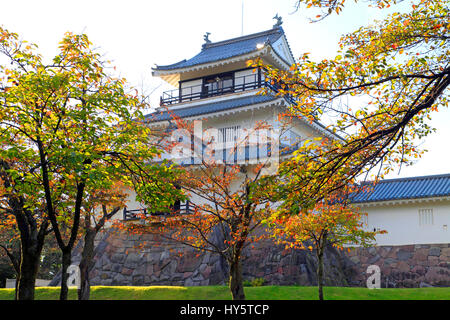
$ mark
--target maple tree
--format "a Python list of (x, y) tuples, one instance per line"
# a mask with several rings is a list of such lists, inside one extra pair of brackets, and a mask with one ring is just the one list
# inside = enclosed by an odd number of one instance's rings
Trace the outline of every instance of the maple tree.
[(129, 186), (144, 184), (149, 193), (153, 190), (157, 197), (163, 197), (162, 193), (171, 190), (161, 186), (166, 176), (170, 175), (170, 168), (150, 161), (160, 153), (147, 126), (143, 122), (142, 110), (146, 106), (141, 103), (137, 92), (127, 86), (125, 79), (115, 77), (109, 73), (109, 66), (93, 48), (87, 36), (67, 33), (59, 45), (59, 52), (47, 65), (36, 51), (37, 46), (19, 39), (18, 35), (1, 27), (0, 32), (0, 52), (9, 63), (0, 65), (0, 130), (0, 178), (2, 183), (0, 195), (1, 210), (14, 219), (20, 235), (21, 245), (21, 259), (18, 292), (18, 299), (33, 299), (35, 280), (45, 236), (52, 232), (62, 253), (62, 264), (61, 299), (67, 299), (67, 269), (71, 262), (71, 253), (80, 234), (80, 222), (90, 195), (95, 195), (101, 190), (109, 190), (118, 180)]
[[(343, 36), (340, 41), (340, 50), (334, 58), (314, 62), (306, 52), (288, 71), (279, 70), (258, 60), (250, 61), (250, 65), (264, 68), (268, 80), (279, 88), (277, 95), (287, 95), (296, 103), (283, 115), (288, 118), (300, 118), (307, 121), (324, 123), (334, 137), (319, 137), (304, 141), (292, 157), (280, 165), (280, 177), (274, 185), (276, 198), (282, 204), (274, 218), (278, 223), (277, 232), (292, 240), (292, 245), (308, 240), (313, 241), (319, 261), (324, 244), (332, 238), (338, 243), (348, 241), (365, 245), (365, 237), (370, 240), (375, 234), (365, 233), (360, 227), (359, 215), (356, 209), (340, 201), (335, 202), (335, 197), (349, 192), (350, 186), (357, 186), (357, 179), (375, 174), (375, 182), (393, 169), (396, 165), (411, 164), (425, 152), (419, 148), (417, 141), (434, 131), (426, 121), (440, 108), (448, 106), (448, 87), (450, 83), (449, 38), (450, 19), (448, 2), (437, 0), (411, 1), (411, 11), (404, 13), (392, 13), (382, 20)], [(316, 23), (332, 14), (338, 14), (344, 9), (344, 0), (299, 0), (296, 5), (323, 8), (323, 13), (315, 18)], [(396, 3), (388, 0), (368, 1), (382, 9)], [(323, 298), (322, 285), (319, 278), (319, 297)], [(319, 262), (318, 277), (324, 271)], [(356, 193), (362, 190), (352, 187), (351, 192)]]
[(132, 232), (157, 234), (166, 239), (170, 239), (191, 247), (197, 250), (219, 254), (228, 264), (229, 270), (229, 284), (233, 299), (241, 300), (245, 298), (243, 287), (241, 256), (245, 247), (251, 243), (261, 240), (264, 236), (253, 233), (263, 220), (269, 217), (271, 211), (266, 200), (259, 190), (258, 173), (252, 178), (249, 174), (241, 173), (242, 169), (238, 166), (227, 166), (209, 165), (198, 172), (185, 171), (182, 179), (177, 181), (183, 191), (188, 195), (194, 196), (201, 204), (191, 204), (192, 208), (189, 213), (183, 214), (173, 209), (166, 209), (168, 214), (164, 216), (152, 215), (145, 217), (146, 224), (128, 224), (126, 228)]
[(297, 248), (314, 251), (317, 258), (317, 271), (318, 293), (319, 299), (323, 301), (324, 269), (324, 252), (327, 245), (331, 245), (342, 250), (346, 245), (355, 246), (361, 246), (366, 247), (374, 244), (375, 236), (386, 232), (384, 230), (370, 231), (364, 229), (362, 218), (365, 213), (361, 212), (359, 208), (353, 205), (349, 201), (347, 194), (357, 192), (357, 188), (348, 188), (348, 190), (340, 190), (339, 194), (336, 193), (328, 196), (325, 200), (320, 201), (310, 208), (293, 208), (289, 205), (286, 205), (289, 201), (279, 207), (276, 214), (272, 215), (269, 220), (269, 224), (272, 229), (273, 235), (279, 243), (284, 243), (288, 249), (293, 248)]
[[(45, 237), (49, 232), (48, 227), (49, 223), (45, 216), (43, 216), (42, 203), (33, 197), (33, 193), (29, 192), (31, 196), (21, 194), (14, 186), (13, 179), (9, 177), (8, 173), (12, 171), (11, 161), (6, 161), (2, 159), (0, 162), (0, 177), (2, 184), (0, 188), (1, 192), (1, 199), (2, 229), (7, 228), (10, 236), (11, 237), (9, 243), (15, 239), (20, 238), (20, 258), (14, 258), (14, 253), (6, 246), (2, 247), (9, 257), (17, 273), (15, 299), (34, 299), (34, 286), (39, 266), (40, 256), (44, 245)], [(33, 203), (35, 209), (30, 209), (29, 205), (25, 203)], [(16, 160), (14, 166), (20, 163), (20, 167), (23, 168), (22, 163)], [(15, 233), (11, 233), (11, 231), (18, 231)]]
[[(118, 227), (133, 233), (146, 233), (157, 234), (162, 238), (172, 240), (193, 248), (200, 252), (211, 252), (219, 255), (227, 262), (229, 278), (228, 282), (233, 300), (241, 300), (245, 299), (243, 283), (241, 258), (244, 248), (267, 237), (268, 232), (260, 232), (264, 221), (274, 212), (270, 204), (268, 191), (269, 176), (265, 170), (271, 158), (261, 158), (259, 162), (243, 163), (229, 162), (221, 160), (223, 150), (218, 137), (211, 136), (204, 132), (200, 138), (205, 150), (197, 154), (199, 162), (190, 166), (178, 165), (179, 173), (173, 183), (179, 187), (180, 195), (165, 207), (155, 207), (147, 203), (149, 212), (168, 212), (164, 215), (140, 214), (141, 223), (121, 223)], [(191, 137), (196, 137), (192, 124), (173, 115), (176, 130), (184, 130), (184, 136)], [(244, 146), (237, 142), (233, 146), (229, 146), (226, 152), (228, 159), (233, 159)], [(271, 129), (266, 123), (257, 123), (254, 128), (250, 129), (240, 138), (244, 140), (258, 130)], [(176, 143), (168, 145), (166, 152), (170, 154), (175, 148), (183, 142)], [(189, 210), (185, 209), (180, 210), (180, 201), (188, 201)], [(191, 138), (188, 139), (187, 151), (191, 155)], [(136, 190), (140, 195), (145, 199), (146, 190)], [(248, 146), (252, 146), (252, 142), (247, 140)]]
[[(7, 261), (8, 267), (0, 268), (6, 270), (11, 269), (14, 273), (17, 279), (19, 274), (20, 258), (20, 248), (19, 244), (20, 242), (14, 221), (11, 217), (9, 217), (2, 211), (0, 211), (0, 257), (3, 265)], [(7, 279), (0, 279), (2, 282)], [(11, 274), (10, 272), (7, 273)]]
[(120, 209), (125, 206), (126, 190), (122, 183), (118, 183), (107, 190), (97, 190), (95, 194), (90, 194), (88, 199), (83, 203), (83, 213), (81, 221), (83, 233), (83, 245), (81, 253), (81, 258), (79, 266), (80, 272), (80, 286), (78, 289), (78, 300), (89, 300), (90, 296), (90, 283), (89, 272), (93, 263), (95, 244), (95, 239), (97, 235)]
[[(412, 1), (409, 12), (389, 14), (384, 20), (375, 21), (369, 26), (360, 28), (354, 32), (343, 36), (339, 42), (340, 50), (334, 58), (314, 62), (308, 53), (301, 55), (297, 63), (288, 71), (279, 70), (267, 65), (263, 66), (269, 80), (280, 85), (278, 95), (289, 95), (297, 102), (285, 116), (302, 118), (311, 122), (322, 121), (337, 137), (333, 140), (323, 139), (298, 156), (297, 160), (307, 163), (309, 167), (298, 180), (297, 191), (323, 195), (353, 183), (356, 177), (371, 173), (381, 178), (396, 166), (404, 164), (410, 165), (425, 152), (418, 145), (418, 141), (434, 131), (426, 121), (440, 109), (448, 106), (448, 87), (450, 83), (449, 6), (448, 1), (434, 0)], [(343, 10), (345, 1), (339, 0), (301, 0), (297, 3), (324, 9), (323, 15), (315, 17), (319, 20)], [(397, 2), (389, 0), (368, 1), (382, 9)], [(262, 67), (262, 61), (254, 61), (253, 65)]]

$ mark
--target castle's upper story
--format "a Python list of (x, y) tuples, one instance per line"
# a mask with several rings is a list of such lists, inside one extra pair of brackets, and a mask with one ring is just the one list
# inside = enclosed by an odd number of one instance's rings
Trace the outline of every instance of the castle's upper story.
[(205, 41), (200, 52), (190, 59), (181, 61), (170, 65), (153, 67), (153, 75), (161, 78), (177, 88), (163, 93), (160, 104), (167, 106), (172, 106), (176, 104), (258, 89), (265, 85), (264, 76), (261, 71), (249, 68), (247, 62), (252, 59), (261, 58), (264, 63), (272, 65), (278, 68), (287, 70), (295, 62), (283, 29), (279, 26), (274, 26), (274, 28), (266, 31), (217, 42), (210, 42), (209, 34), (205, 34)]
[[(152, 74), (177, 87), (162, 94), (160, 108), (145, 117), (152, 127), (174, 127), (174, 116), (190, 121), (201, 120), (203, 128), (214, 128), (218, 130), (216, 140), (220, 143), (239, 141), (248, 138), (246, 132), (252, 131), (260, 123), (266, 123), (278, 134), (277, 139), (281, 147), (293, 150), (300, 141), (323, 135), (334, 137), (323, 125), (295, 119), (287, 124), (279, 122), (280, 115), (285, 113), (286, 109), (295, 102), (288, 97), (274, 94), (277, 90), (276, 86), (265, 79), (263, 69), (249, 67), (248, 61), (260, 58), (264, 64), (271, 65), (279, 69), (288, 70), (295, 62), (283, 29), (279, 21), (272, 29), (218, 42), (211, 42), (207, 33), (201, 51), (192, 58), (172, 64), (154, 67)], [(241, 157), (247, 159), (258, 156), (258, 152), (249, 152)], [(189, 145), (190, 137), (179, 137), (178, 141), (186, 141)], [(266, 95), (258, 94), (264, 87), (269, 89)], [(189, 156), (188, 163), (195, 163), (195, 159)]]
[(205, 41), (200, 52), (192, 58), (168, 65), (153, 67), (153, 76), (157, 76), (161, 78), (174, 86), (178, 86), (179, 82), (191, 81), (195, 79), (206, 77), (217, 74), (239, 70), (247, 68), (246, 61), (260, 57), (267, 63), (273, 65), (279, 68), (287, 69), (294, 63), (294, 59), (286, 38), (284, 31), (281, 26), (277, 26), (269, 30), (222, 41), (216, 42), (210, 42), (208, 34), (205, 37)]

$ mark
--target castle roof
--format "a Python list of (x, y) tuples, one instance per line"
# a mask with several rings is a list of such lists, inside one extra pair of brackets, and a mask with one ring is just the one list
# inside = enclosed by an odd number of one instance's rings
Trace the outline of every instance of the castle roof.
[(175, 109), (170, 111), (166, 110), (154, 112), (145, 116), (149, 122), (154, 122), (165, 121), (173, 119), (173, 114), (177, 117), (184, 118), (197, 116), (229, 110), (245, 106), (249, 106), (270, 101), (277, 99), (276, 97), (269, 95), (252, 95), (243, 97), (208, 103), (194, 106), (190, 105), (184, 108)]
[(352, 200), (353, 203), (362, 203), (395, 200), (415, 199), (426, 198), (450, 196), (450, 174), (443, 174), (439, 175), (433, 175), (404, 178), (390, 179), (382, 180), (374, 185), (373, 182), (369, 182), (363, 183), (363, 186), (369, 186), (369, 188), (365, 189), (354, 196)]
[(275, 28), (265, 31), (249, 35), (239, 37), (218, 42), (210, 43), (205, 43), (200, 53), (187, 60), (186, 59), (173, 64), (161, 66), (157, 66), (152, 70), (157, 71), (166, 71), (190, 67), (216, 61), (223, 60), (257, 51), (257, 44), (272, 44), (282, 37), (284, 34), (284, 30), (280, 27), (275, 27)]

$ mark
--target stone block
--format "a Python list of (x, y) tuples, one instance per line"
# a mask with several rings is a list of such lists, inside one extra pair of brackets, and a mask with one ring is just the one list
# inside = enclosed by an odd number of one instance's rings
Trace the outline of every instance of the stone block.
[(123, 263), (125, 260), (126, 256), (123, 254), (114, 254), (113, 256), (112, 254), (111, 260), (112, 262), (117, 263)]
[(157, 252), (151, 252), (145, 255), (147, 256), (145, 258), (146, 262), (156, 262), (160, 261), (161, 253)]
[(354, 257), (353, 255), (350, 259), (353, 263), (358, 264), (360, 261), (360, 256), (359, 258), (356, 254)]
[(122, 265), (118, 263), (114, 263), (113, 265), (112, 263), (112, 268), (111, 268), (113, 272), (119, 273), (122, 269)]
[(369, 264), (373, 264), (378, 261), (379, 261), (381, 257), (379, 256), (381, 255), (376, 254), (376, 255), (370, 258), (369, 258), (368, 262)]
[(418, 287), (418, 283), (415, 280), (411, 279), (406, 279), (401, 282), (401, 287), (408, 288), (413, 288)]
[(101, 285), (106, 286), (111, 286), (113, 282), (113, 280), (111, 279), (106, 279), (101, 281)]
[(153, 265), (149, 264), (147, 264), (146, 269), (146, 271), (145, 271), (148, 276), (151, 276), (153, 273)]
[(211, 266), (206, 266), (203, 271), (201, 271), (202, 276), (206, 279), (210, 276), (212, 270)]
[(112, 280), (113, 285), (123, 285), (124, 282), (125, 284), (126, 277), (121, 274), (116, 274), (113, 278), (113, 282)]
[(428, 252), (429, 256), (440, 256), (441, 252), (441, 248), (437, 247), (431, 247)]
[(138, 275), (144, 275), (146, 271), (146, 267), (145, 265), (142, 265), (138, 266), (138, 267), (134, 269), (132, 274), (133, 276)]
[(409, 264), (404, 261), (399, 261), (396, 266), (396, 270), (398, 270), (398, 271), (406, 273), (410, 271), (410, 267)]
[(425, 282), (420, 282), (419, 285), (420, 288), (429, 287), (433, 287), (433, 286)]
[(432, 255), (428, 256), (428, 264), (431, 266), (437, 266), (439, 262), (439, 257), (435, 256), (430, 256)]
[(441, 256), (444, 256), (449, 258), (450, 261), (450, 247), (448, 247), (446, 248), (441, 249)]
[(127, 268), (125, 267), (123, 268), (121, 273), (124, 275), (131, 275), (133, 273), (133, 269)]
[(421, 275), (425, 275), (426, 271), (426, 268), (422, 266), (418, 265), (414, 266), (411, 270), (411, 272)]
[(404, 261), (405, 261), (411, 258), (413, 255), (412, 251), (406, 250), (404, 249), (402, 249), (398, 251), (396, 255), (399, 260)]
[(426, 261), (428, 256), (428, 249), (425, 249), (421, 248), (416, 250), (413, 256), (413, 260), (416, 261)]
[(425, 275), (425, 281), (431, 285), (448, 286), (450, 285), (450, 270), (446, 268), (436, 267), (430, 267)]
[(110, 274), (108, 273), (103, 273), (101, 274), (100, 275), (100, 279), (104, 280), (105, 279), (109, 279), (110, 278)]
[(194, 282), (191, 278), (187, 278), (184, 283), (184, 286), (194, 286)]
[(132, 285), (136, 286), (140, 286), (144, 285), (144, 276), (142, 275), (134, 275), (132, 278)]
[(163, 273), (166, 274), (174, 274), (177, 268), (177, 261), (173, 260), (166, 264), (165, 266), (162, 270)]

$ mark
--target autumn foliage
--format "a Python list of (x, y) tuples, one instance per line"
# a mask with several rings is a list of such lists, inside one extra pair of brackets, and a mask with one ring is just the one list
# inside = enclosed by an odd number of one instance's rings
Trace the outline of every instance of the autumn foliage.
[[(279, 70), (267, 65), (263, 65), (269, 79), (280, 86), (279, 95), (288, 95), (297, 101), (286, 116), (301, 118), (311, 122), (322, 121), (338, 138), (323, 142), (323, 147), (304, 151), (300, 160), (308, 164), (308, 174), (304, 173), (297, 189), (318, 191), (326, 185), (331, 176), (341, 176), (337, 188), (353, 183), (355, 178), (370, 174), (381, 177), (402, 164), (410, 165), (425, 152), (419, 146), (421, 139), (434, 131), (426, 121), (440, 109), (448, 106), (448, 87), (450, 83), (449, 54), (449, 7), (447, 1), (435, 0), (411, 1), (410, 11), (405, 13), (394, 13), (381, 20), (343, 36), (340, 41), (340, 50), (334, 58), (315, 61), (305, 52), (289, 71)], [(338, 14), (343, 10), (345, 1), (337, 0), (300, 0), (298, 4), (325, 9), (322, 19), (331, 14)], [(396, 2), (395, 1), (368, 1), (383, 9)], [(254, 61), (253, 65), (263, 66), (261, 61)]]
[(66, 270), (70, 263), (72, 250), (80, 235), (80, 224), (84, 218), (90, 223), (93, 208), (100, 208), (107, 198), (112, 206), (118, 199), (113, 190), (118, 181), (127, 187), (144, 188), (160, 202), (174, 188), (164, 180), (172, 175), (170, 168), (150, 161), (161, 153), (150, 131), (143, 121), (142, 110), (146, 108), (137, 91), (129, 87), (125, 79), (114, 76), (109, 65), (94, 48), (85, 34), (66, 33), (59, 45), (59, 53), (48, 64), (37, 52), (37, 46), (20, 39), (18, 35), (0, 27), (0, 53), (8, 60), (8, 64), (0, 65), (0, 129), (0, 178), (2, 183), (0, 197), (1, 211), (14, 218), (21, 237), (22, 251), (22, 265), (29, 260), (23, 259), (29, 250), (34, 251), (29, 256), (30, 270), (22, 274), (28, 274), (25, 299), (34, 299), (34, 281), (40, 253), (45, 236), (52, 232), (63, 255), (61, 299), (67, 299)]

